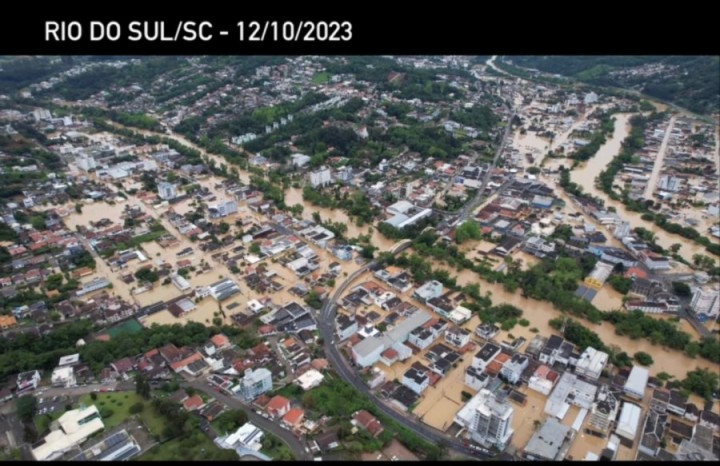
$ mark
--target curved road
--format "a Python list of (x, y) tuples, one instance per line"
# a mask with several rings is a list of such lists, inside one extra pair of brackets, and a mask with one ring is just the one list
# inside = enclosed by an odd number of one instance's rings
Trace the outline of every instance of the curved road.
[[(408, 417), (396, 411), (387, 405), (374, 394), (350, 365), (334, 343), (334, 324), (337, 307), (336, 302), (354, 280), (376, 263), (376, 261), (372, 261), (350, 275), (336, 290), (330, 299), (326, 301), (320, 311), (318, 322), (318, 329), (323, 337), (326, 356), (341, 377), (359, 391), (368, 396), (378, 409), (398, 423), (412, 431), (430, 443), (437, 445), (442, 444), (458, 452), (474, 457), (479, 457), (484, 459), (492, 457), (492, 455), (486, 455), (467, 447), (464, 442), (426, 425), (419, 421)], [(395, 255), (410, 247), (412, 243), (408, 242), (399, 245), (391, 251)]]
[(289, 447), (297, 460), (312, 461), (314, 456), (306, 450), (305, 444), (288, 430), (281, 427), (279, 423), (273, 421), (265, 418), (259, 415), (249, 406), (236, 399), (214, 390), (210, 386), (206, 380), (199, 380), (186, 381), (181, 384), (191, 387), (197, 391), (201, 391), (213, 397), (228, 406), (234, 409), (238, 409), (244, 412), (248, 415), (248, 420), (260, 428), (270, 432), (285, 442)]

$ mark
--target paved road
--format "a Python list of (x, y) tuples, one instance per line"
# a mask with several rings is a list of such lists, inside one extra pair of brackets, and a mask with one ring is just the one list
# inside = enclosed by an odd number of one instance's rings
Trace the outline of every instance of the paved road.
[(289, 431), (283, 428), (276, 422), (266, 419), (258, 414), (249, 406), (237, 399), (216, 391), (210, 386), (206, 380), (200, 379), (183, 382), (182, 384), (203, 392), (213, 397), (231, 408), (244, 411), (248, 416), (249, 421), (262, 429), (270, 432), (284, 441), (289, 447), (297, 460), (312, 461), (314, 456), (307, 451), (304, 442), (297, 438)]
[[(378, 409), (398, 423), (411, 430), (430, 443), (437, 445), (444, 445), (460, 453), (474, 457), (487, 458), (493, 456), (482, 454), (465, 446), (464, 442), (441, 432), (420, 422), (396, 411), (387, 405), (372, 392), (340, 352), (334, 341), (334, 326), (337, 301), (353, 281), (373, 265), (375, 261), (367, 264), (352, 274), (338, 287), (333, 295), (322, 307), (318, 320), (318, 329), (323, 337), (326, 355), (328, 359), (341, 377), (359, 391), (368, 396)], [(394, 254), (400, 253), (412, 244), (408, 242), (395, 249)]]
[[(90, 384), (85, 386), (81, 386), (69, 388), (56, 388), (52, 387), (48, 388), (42, 388), (33, 393), (36, 397), (49, 398), (57, 396), (71, 396), (82, 395), (96, 391), (115, 389), (119, 387), (117, 382), (112, 382), (107, 384)], [(134, 385), (130, 388), (134, 390)]]
[(674, 114), (670, 119), (660, 146), (657, 153), (652, 172), (648, 181), (644, 195), (644, 199), (652, 199), (663, 164), (666, 151), (673, 127), (676, 119)]

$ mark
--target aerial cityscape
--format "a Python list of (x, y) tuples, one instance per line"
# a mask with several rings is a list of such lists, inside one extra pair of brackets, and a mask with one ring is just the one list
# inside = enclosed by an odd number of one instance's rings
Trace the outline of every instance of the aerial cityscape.
[(0, 57), (0, 460), (342, 461), (541, 460), (718, 461), (720, 454), (720, 61), (719, 56), (52, 56)]

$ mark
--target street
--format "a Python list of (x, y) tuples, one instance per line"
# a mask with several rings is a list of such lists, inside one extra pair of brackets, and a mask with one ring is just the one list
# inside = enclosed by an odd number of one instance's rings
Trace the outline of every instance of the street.
[(241, 410), (248, 415), (248, 420), (260, 428), (269, 432), (281, 439), (288, 445), (297, 460), (312, 461), (313, 457), (306, 449), (305, 444), (291, 433), (290, 431), (280, 427), (279, 423), (266, 419), (258, 414), (250, 407), (237, 399), (216, 391), (203, 379), (183, 382), (182, 385), (188, 386), (198, 391), (201, 391), (213, 397), (231, 408)]

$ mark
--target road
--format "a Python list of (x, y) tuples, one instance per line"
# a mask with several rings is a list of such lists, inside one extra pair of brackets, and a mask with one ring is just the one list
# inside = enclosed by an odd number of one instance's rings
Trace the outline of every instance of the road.
[(304, 443), (296, 437), (289, 431), (281, 427), (278, 423), (264, 418), (256, 413), (251, 407), (236, 399), (216, 391), (209, 386), (207, 381), (200, 379), (196, 380), (183, 382), (182, 385), (188, 386), (198, 391), (202, 391), (228, 406), (234, 409), (238, 409), (244, 412), (248, 415), (248, 420), (258, 427), (271, 433), (281, 439), (287, 444), (297, 460), (312, 461), (313, 455), (307, 451)]
[(73, 396), (82, 395), (96, 391), (107, 390), (114, 390), (118, 388), (118, 382), (111, 382), (106, 384), (90, 384), (83, 386), (69, 388), (59, 387), (41, 388), (33, 393), (36, 397), (49, 398), (57, 396)]
[(674, 114), (670, 119), (656, 157), (655, 160), (652, 172), (648, 181), (644, 195), (644, 199), (652, 199), (657, 183), (660, 172), (663, 166), (664, 159), (668, 144), (675, 121), (676, 117)]
[[(396, 411), (387, 405), (374, 394), (349, 364), (335, 344), (334, 327), (335, 317), (337, 308), (336, 303), (345, 291), (353, 282), (357, 278), (370, 268), (376, 261), (367, 264), (353, 273), (339, 286), (331, 297), (324, 304), (319, 313), (318, 328), (323, 338), (326, 356), (342, 379), (349, 383), (356, 389), (369, 397), (379, 410), (399, 424), (409, 429), (430, 443), (437, 445), (441, 444), (458, 452), (473, 457), (489, 458), (493, 455), (485, 455), (475, 450), (468, 448), (463, 441), (447, 435), (419, 421), (406, 416)], [(412, 244), (408, 242), (392, 249), (393, 254), (397, 254), (408, 248)]]

